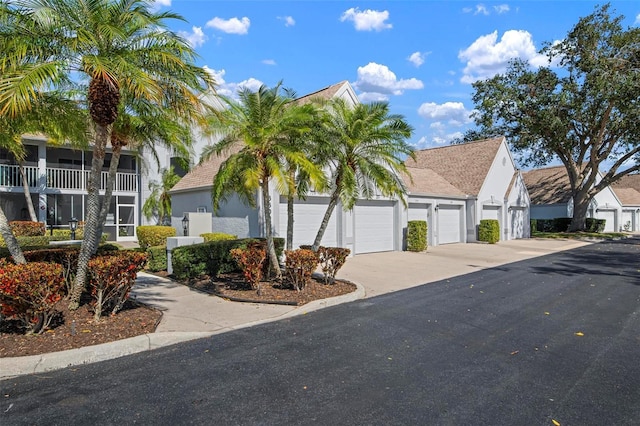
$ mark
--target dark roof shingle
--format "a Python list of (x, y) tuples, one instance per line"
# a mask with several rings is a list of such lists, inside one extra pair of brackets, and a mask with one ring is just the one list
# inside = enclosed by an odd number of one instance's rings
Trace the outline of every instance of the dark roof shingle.
[[(436, 148), (427, 149), (415, 152), (415, 160), (409, 158), (406, 163), (408, 168), (429, 169), (463, 194), (474, 196), (478, 195), (504, 138), (495, 138)], [(419, 183), (422, 189), (429, 189), (429, 181)], [(430, 190), (426, 192), (436, 193)]]

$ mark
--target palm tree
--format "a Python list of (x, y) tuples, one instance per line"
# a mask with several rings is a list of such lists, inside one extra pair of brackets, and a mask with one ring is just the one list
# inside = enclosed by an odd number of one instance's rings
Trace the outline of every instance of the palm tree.
[[(87, 139), (86, 127), (87, 123), (86, 115), (74, 102), (62, 99), (58, 96), (43, 96), (33, 105), (32, 109), (11, 119), (0, 115), (0, 147), (11, 153), (18, 163), (27, 207), (32, 221), (37, 222), (38, 220), (32, 200), (30, 190), (30, 184), (24, 170), (25, 149), (22, 140), (22, 136), (27, 133), (47, 135), (48, 143), (61, 144), (65, 142), (71, 142), (74, 146), (86, 147)], [(0, 230), (15, 263), (25, 263), (24, 257), (18, 243), (10, 229), (5, 214), (1, 213), (4, 219), (0, 220)]]
[(152, 181), (149, 183), (150, 195), (143, 205), (142, 212), (149, 221), (153, 215), (158, 215), (158, 225), (164, 225), (166, 220), (171, 217), (172, 212), (171, 199), (169, 192), (174, 185), (181, 179), (174, 171), (171, 165), (168, 169), (162, 169), (161, 174), (161, 182)]
[(261, 194), (265, 236), (270, 265), (278, 279), (281, 274), (273, 240), (271, 209), (271, 200), (269, 184), (272, 179), (279, 191), (285, 193), (288, 187), (288, 165), (294, 165), (309, 175), (314, 182), (322, 182), (323, 176), (322, 171), (310, 161), (306, 155), (289, 142), (309, 131), (308, 123), (311, 118), (310, 108), (296, 105), (290, 91), (281, 90), (280, 82), (273, 89), (263, 85), (255, 92), (245, 88), (239, 91), (239, 102), (226, 98), (222, 99), (229, 107), (211, 119), (210, 133), (221, 136), (221, 140), (203, 154), (204, 159), (212, 155), (226, 155), (235, 150), (221, 165), (213, 181), (212, 198), (214, 209), (218, 209), (221, 202), (226, 200), (230, 195), (238, 194), (246, 203), (254, 204), (253, 194), (259, 189)]
[(389, 197), (400, 196), (403, 202), (406, 190), (400, 177), (400, 173), (408, 173), (404, 164), (404, 157), (413, 155), (413, 148), (405, 141), (411, 136), (413, 129), (405, 120), (403, 116), (389, 113), (389, 105), (385, 102), (377, 102), (350, 106), (340, 97), (325, 103), (326, 119), (323, 125), (323, 136), (316, 142), (316, 156), (330, 168), (330, 200), (312, 247), (317, 251), (335, 206), (340, 201), (345, 210), (351, 210), (359, 198), (371, 199), (378, 190), (384, 196)]
[(100, 179), (107, 143), (110, 139), (113, 125), (117, 118), (123, 93), (163, 105), (168, 89), (195, 104), (199, 102), (198, 93), (210, 88), (213, 82), (209, 73), (193, 64), (195, 53), (186, 41), (167, 29), (167, 20), (183, 18), (171, 12), (151, 12), (148, 2), (140, 0), (18, 0), (2, 6), (0, 31), (4, 32), (1, 43), (8, 73), (4, 73), (0, 85), (0, 114), (16, 115), (28, 109), (39, 93), (64, 84), (71, 84), (81, 77), (88, 78), (88, 89), (83, 95), (93, 127), (93, 152), (90, 176), (87, 186), (85, 233), (80, 252), (76, 277), (71, 293), (70, 309), (77, 308), (86, 283), (88, 262), (99, 242), (100, 218)]

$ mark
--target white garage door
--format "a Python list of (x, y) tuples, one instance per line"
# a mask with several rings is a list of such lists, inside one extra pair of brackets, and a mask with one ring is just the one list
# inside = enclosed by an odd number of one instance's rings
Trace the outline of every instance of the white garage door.
[[(293, 247), (297, 248), (301, 245), (312, 245), (316, 236), (327, 207), (328, 201), (326, 198), (310, 198), (304, 201), (296, 201), (294, 205), (294, 224)], [(337, 236), (336, 217), (339, 212), (334, 210), (323, 237), (321, 244), (325, 246), (329, 246), (333, 247), (337, 246)], [(282, 197), (279, 207), (279, 224), (278, 233), (282, 238), (286, 238), (287, 232), (287, 207), (286, 198)]]
[(482, 215), (482, 219), (494, 219), (500, 221), (500, 207), (496, 206), (483, 206)]
[(597, 213), (597, 218), (606, 220), (604, 232), (616, 232), (615, 225), (615, 220), (616, 210), (599, 210)]
[(461, 241), (461, 214), (462, 210), (460, 206), (446, 206), (440, 205), (438, 209), (438, 244), (456, 243)]
[(389, 201), (359, 201), (354, 208), (355, 232), (355, 254), (364, 253), (386, 251), (390, 251), (394, 250), (394, 238), (395, 234), (394, 217), (394, 208), (395, 202)]
[(635, 231), (633, 217), (635, 213), (635, 211), (631, 210), (626, 210), (622, 211), (622, 221), (621, 226), (623, 231)]
[(511, 237), (511, 239), (520, 239), (526, 237), (525, 233), (526, 221), (525, 209), (517, 208), (512, 208), (509, 213), (509, 222)]

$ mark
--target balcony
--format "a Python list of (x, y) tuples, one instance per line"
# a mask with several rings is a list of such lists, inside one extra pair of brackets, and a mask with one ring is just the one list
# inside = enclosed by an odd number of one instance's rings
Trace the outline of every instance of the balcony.
[[(47, 188), (63, 190), (86, 190), (86, 184), (89, 179), (90, 171), (84, 170), (78, 170), (63, 168), (46, 168), (46, 180)], [(0, 165), (0, 187), (23, 187), (23, 182), (18, 165)], [(117, 172), (113, 191), (138, 192), (138, 176), (134, 173)], [(24, 166), (25, 178), (32, 190), (38, 189), (39, 171), (38, 167), (32, 166)], [(108, 177), (108, 172), (102, 172), (100, 189), (105, 190)]]

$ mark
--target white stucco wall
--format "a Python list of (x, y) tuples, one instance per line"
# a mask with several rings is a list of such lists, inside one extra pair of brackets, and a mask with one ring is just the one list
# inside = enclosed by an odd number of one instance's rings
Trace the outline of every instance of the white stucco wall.
[[(511, 239), (515, 231), (522, 231), (523, 238), (530, 238), (530, 198), (521, 174), (517, 171), (517, 175), (513, 185), (508, 195), (507, 202), (506, 234), (507, 238)], [(512, 214), (517, 210), (521, 210), (522, 214)]]
[[(262, 236), (262, 229), (258, 209), (247, 206), (242, 203), (237, 196), (231, 196), (228, 201), (221, 204), (219, 210), (212, 215), (212, 232), (221, 232), (236, 235), (240, 238), (251, 237), (258, 237)], [(199, 191), (193, 191), (178, 193), (172, 195), (172, 225), (181, 229), (181, 221), (185, 212), (195, 212), (200, 207), (204, 207), (208, 213), (213, 213), (211, 197), (209, 190), (204, 189)]]

